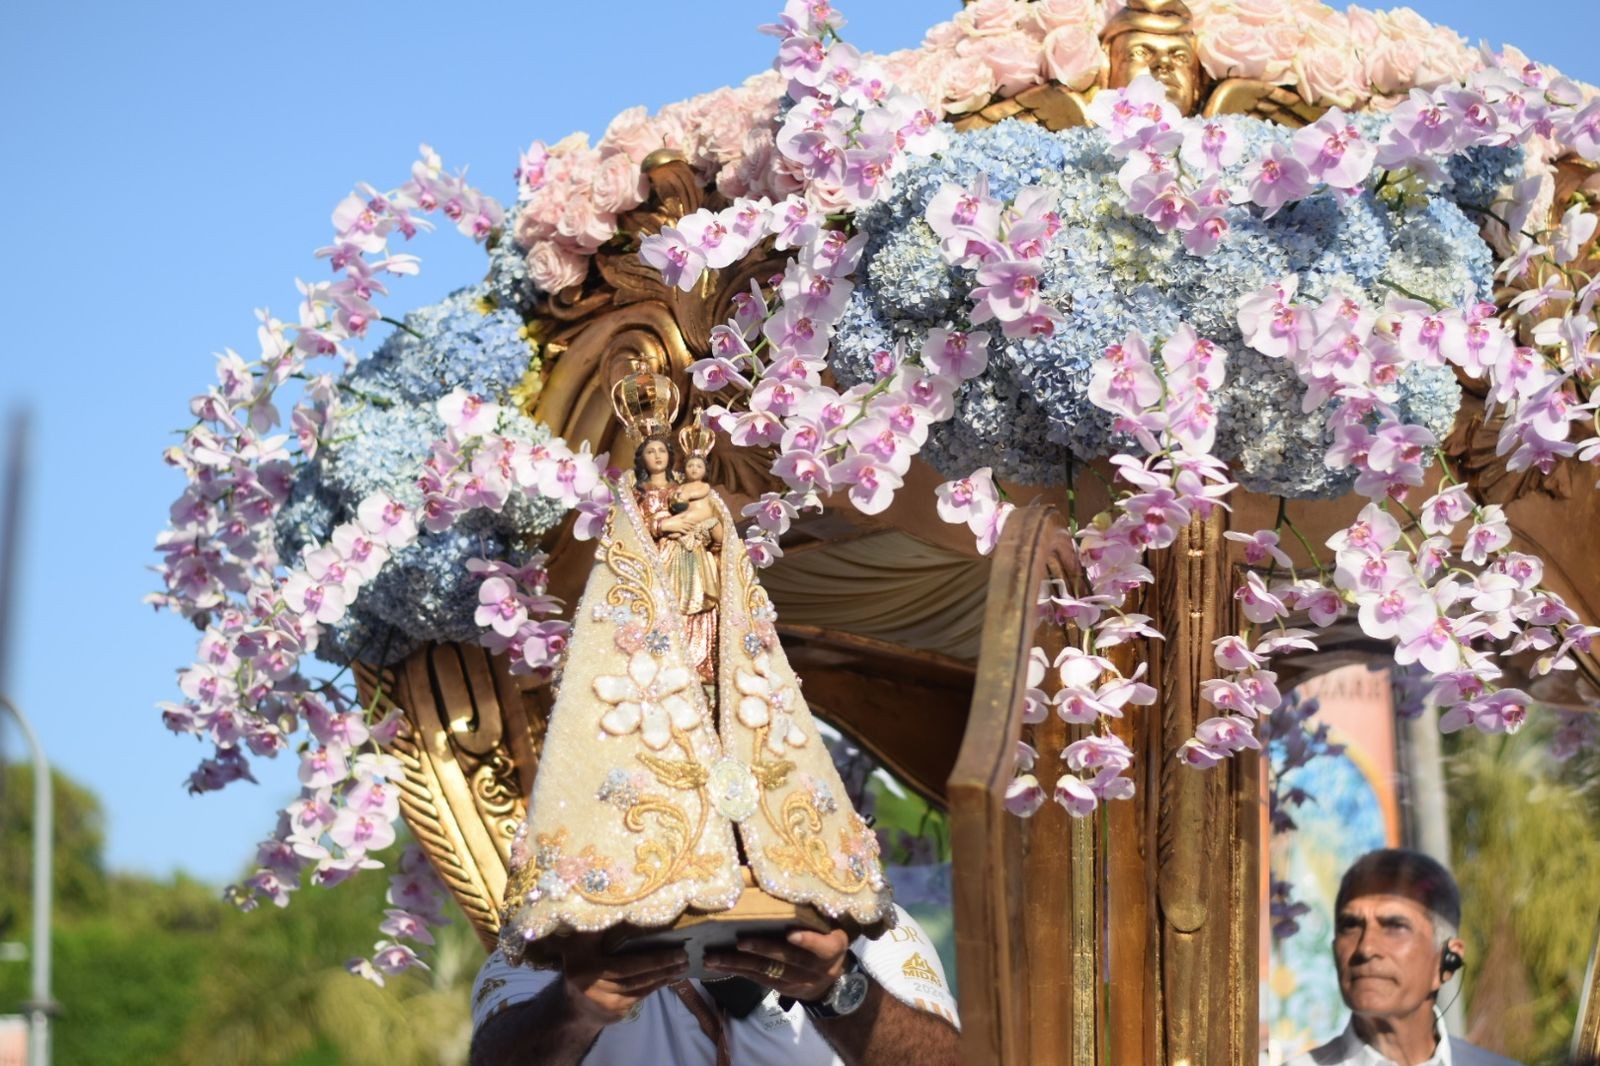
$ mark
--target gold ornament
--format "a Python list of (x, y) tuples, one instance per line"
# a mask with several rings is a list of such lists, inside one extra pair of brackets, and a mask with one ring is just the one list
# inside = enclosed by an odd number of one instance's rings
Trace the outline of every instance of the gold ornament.
[(668, 434), (678, 412), (680, 397), (677, 386), (665, 375), (641, 370), (618, 380), (611, 390), (613, 407), (627, 434), (638, 444), (649, 437)]
[(697, 412), (689, 424), (679, 430), (677, 438), (685, 461), (690, 458), (706, 459), (716, 443), (715, 432), (704, 424), (704, 410)]
[(1128, 5), (1110, 19), (1102, 35), (1110, 63), (1108, 86), (1122, 89), (1141, 74), (1149, 74), (1165, 87), (1170, 100), (1185, 115), (1194, 114), (1199, 99), (1202, 77), (1190, 9), (1180, 0), (1129, 0)]

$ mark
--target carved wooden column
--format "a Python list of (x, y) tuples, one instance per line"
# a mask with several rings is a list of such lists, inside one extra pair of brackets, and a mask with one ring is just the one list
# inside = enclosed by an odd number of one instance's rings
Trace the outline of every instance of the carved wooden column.
[(1259, 885), (1259, 758), (1248, 751), (1204, 772), (1178, 762), (1175, 753), (1213, 709), (1200, 698), (1201, 683), (1215, 675), (1212, 641), (1235, 630), (1234, 592), (1237, 568), (1225, 539), (1227, 513), (1218, 507), (1209, 519), (1192, 521), (1172, 547), (1151, 557), (1156, 579), (1146, 608), (1166, 640), (1150, 651), (1153, 681), (1161, 695), (1159, 714), (1142, 746), (1146, 824), (1154, 831), (1154, 927), (1145, 950), (1154, 952), (1152, 1012), (1145, 1021), (1158, 1038), (1146, 1061), (1171, 1064), (1254, 1063), (1258, 1055)]

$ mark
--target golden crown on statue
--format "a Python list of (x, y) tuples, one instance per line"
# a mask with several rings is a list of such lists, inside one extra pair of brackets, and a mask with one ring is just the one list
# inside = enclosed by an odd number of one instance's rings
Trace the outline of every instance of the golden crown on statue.
[(637, 443), (651, 436), (668, 434), (678, 412), (680, 397), (678, 387), (666, 376), (643, 369), (616, 381), (611, 391), (613, 407), (629, 436)]
[(704, 423), (704, 409), (697, 411), (691, 421), (678, 432), (678, 441), (685, 459), (690, 458), (706, 459), (716, 443), (715, 432)]

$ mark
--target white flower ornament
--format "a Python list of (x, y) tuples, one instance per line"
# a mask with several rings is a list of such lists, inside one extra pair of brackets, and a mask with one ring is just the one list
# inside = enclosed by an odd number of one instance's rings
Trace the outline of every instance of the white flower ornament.
[(736, 671), (736, 685), (741, 697), (736, 711), (742, 724), (753, 729), (771, 724), (766, 745), (777, 755), (782, 755), (787, 747), (803, 747), (807, 740), (806, 734), (796, 725), (791, 716), (791, 709), (798, 699), (798, 690), (773, 670), (770, 656), (764, 653), (753, 658), (754, 673), (741, 668)]
[(594, 689), (601, 700), (614, 706), (601, 718), (601, 727), (615, 736), (625, 736), (638, 729), (645, 744), (654, 750), (661, 750), (670, 743), (672, 726), (685, 731), (695, 728), (700, 722), (700, 711), (684, 694), (691, 680), (690, 672), (682, 666), (663, 666), (647, 651), (639, 650), (630, 657), (625, 676), (603, 675), (595, 678)]

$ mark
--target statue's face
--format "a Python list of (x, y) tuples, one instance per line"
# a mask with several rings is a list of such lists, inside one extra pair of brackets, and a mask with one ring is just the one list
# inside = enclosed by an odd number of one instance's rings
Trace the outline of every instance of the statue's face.
[(706, 473), (706, 461), (698, 457), (690, 457), (684, 463), (684, 475), (688, 481), (703, 481)]
[(642, 455), (645, 469), (652, 474), (665, 472), (668, 467), (670, 456), (667, 446), (662, 441), (652, 440), (644, 444)]
[(1186, 115), (1193, 113), (1198, 100), (1200, 73), (1199, 61), (1190, 41), (1185, 37), (1133, 30), (1111, 40), (1109, 85), (1118, 88), (1125, 87), (1140, 74), (1148, 74), (1164, 85), (1172, 102)]

